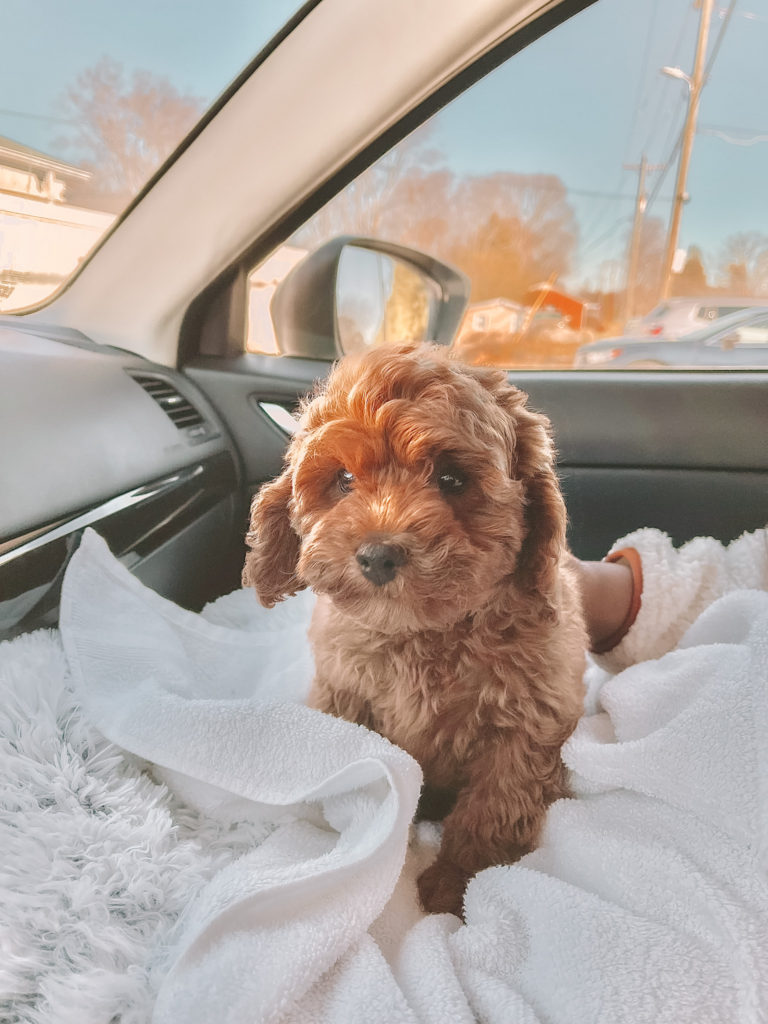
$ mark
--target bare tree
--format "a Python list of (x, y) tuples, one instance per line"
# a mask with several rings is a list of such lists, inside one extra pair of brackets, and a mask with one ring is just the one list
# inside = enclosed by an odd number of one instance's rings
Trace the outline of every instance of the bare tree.
[(291, 240), (292, 244), (311, 249), (340, 234), (351, 234), (372, 237), (388, 237), (393, 241), (399, 230), (397, 211), (403, 205), (402, 189), (405, 181), (418, 180), (436, 156), (426, 145), (432, 127), (427, 124), (409, 136), (354, 179), (297, 231)]
[[(633, 309), (633, 316), (642, 315), (650, 311), (657, 303), (661, 292), (663, 265), (666, 242), (666, 226), (659, 217), (645, 217), (640, 227), (639, 250)], [(612, 310), (606, 317), (613, 320), (614, 314)]]
[(458, 211), (449, 253), (453, 261), (471, 277), (473, 301), (498, 297), (522, 300), (529, 288), (556, 275), (560, 277), (569, 271), (578, 236), (577, 222), (564, 183), (554, 175), (505, 173), (470, 177), (459, 182), (450, 200), (449, 210)]
[(706, 295), (709, 291), (709, 286), (706, 275), (701, 249), (697, 246), (690, 246), (685, 264), (681, 272), (673, 277), (672, 284), (672, 294), (679, 296)]
[(420, 341), (426, 337), (429, 320), (429, 297), (420, 274), (401, 261), (394, 262), (391, 290), (386, 303), (382, 324), (376, 344), (383, 344), (402, 341)]
[(291, 241), (311, 249), (334, 235), (346, 233), (374, 236), (419, 248), (465, 271), (472, 280), (472, 300), (497, 297), (520, 299), (531, 285), (568, 271), (577, 240), (577, 223), (563, 182), (554, 175), (504, 173), (459, 177), (446, 168), (435, 168), (423, 159), (423, 140), (416, 139), (404, 150), (398, 147), (354, 181), (301, 229)]
[(718, 263), (719, 275), (724, 286), (738, 295), (768, 295), (768, 235), (758, 232), (747, 232), (729, 236), (723, 246)]
[(64, 95), (61, 104), (66, 117), (78, 125), (61, 143), (71, 150), (80, 164), (93, 172), (93, 181), (69, 198), (115, 210), (122, 209), (141, 188), (198, 120), (204, 105), (201, 99), (180, 93), (169, 80), (146, 71), (136, 71), (129, 78), (122, 65), (110, 58), (104, 59), (82, 72)]

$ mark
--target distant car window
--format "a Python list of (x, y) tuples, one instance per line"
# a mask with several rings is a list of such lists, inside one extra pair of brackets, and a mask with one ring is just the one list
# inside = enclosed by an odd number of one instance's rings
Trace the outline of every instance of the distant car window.
[(668, 304), (663, 304), (656, 307), (646, 315), (647, 319), (656, 319), (666, 315), (670, 312), (671, 308)]
[(737, 345), (766, 345), (768, 342), (768, 327), (744, 327), (737, 330), (738, 338)]
[[(468, 308), (453, 345), (469, 359), (513, 369), (565, 369), (593, 364), (576, 356), (583, 346), (626, 336), (660, 345), (687, 335), (733, 308), (721, 296), (768, 297), (768, 233), (754, 227), (765, 222), (764, 182), (768, 179), (768, 146), (749, 145), (738, 129), (711, 130), (711, 124), (761, 124), (768, 79), (763, 45), (768, 37), (733, 4), (709, 25), (704, 66), (694, 81), (694, 59), (702, 12), (688, 0), (644, 4), (631, 0), (600, 0), (522, 50), (446, 106), (344, 188), (250, 275), (248, 349), (280, 353), (269, 313), (270, 295), (299, 259), (336, 235), (373, 237), (419, 249), (461, 270), (472, 282)], [(688, 178), (679, 189), (675, 181), (686, 127), (694, 141)], [(689, 120), (689, 89), (702, 87), (696, 124)], [(738, 188), (722, 188), (724, 162)], [(675, 208), (674, 195), (690, 195), (691, 201)], [(644, 368), (667, 365), (649, 354)], [(674, 211), (681, 214), (679, 232), (671, 231)]]
[(737, 340), (736, 344), (742, 346), (759, 345), (764, 346), (768, 345), (768, 316), (750, 323), (736, 329)]

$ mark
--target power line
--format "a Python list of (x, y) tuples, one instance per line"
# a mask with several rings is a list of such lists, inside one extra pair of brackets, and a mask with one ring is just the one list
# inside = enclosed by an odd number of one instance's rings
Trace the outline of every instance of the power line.
[[(768, 16), (763, 15), (747, 11), (738, 12), (738, 16), (746, 20), (757, 22), (768, 23)], [(722, 15), (726, 12), (726, 8), (718, 8), (718, 14)]]
[(582, 256), (591, 252), (617, 231), (621, 227), (631, 222), (632, 218), (631, 214), (626, 214), (619, 218), (602, 234), (595, 239), (580, 248), (580, 253)]
[(687, 179), (692, 153), (701, 96), (706, 83), (708, 66), (706, 57), (709, 33), (714, 5), (713, 0), (701, 0), (699, 24), (693, 68), (690, 76), (678, 69), (664, 69), (671, 74), (677, 72), (678, 77), (685, 81), (689, 92), (687, 111), (682, 138), (682, 144), (677, 169), (673, 200), (665, 250), (660, 298), (667, 299), (670, 294), (675, 258), (684, 203), (688, 197), (686, 191)]
[[(768, 132), (758, 132), (751, 130), (731, 128), (723, 128), (715, 126), (700, 126), (699, 133), (716, 137), (727, 143), (740, 146), (751, 146), (761, 142), (768, 142)], [(737, 137), (730, 134), (730, 132), (742, 132), (741, 137)]]
[(64, 124), (75, 125), (80, 124), (76, 120), (60, 117), (4, 108), (0, 108), (0, 115), (24, 118), (27, 119), (44, 121)]
[[(660, 87), (658, 96), (659, 96), (651, 123), (651, 127), (644, 144), (641, 148), (641, 152), (649, 152), (651, 147), (650, 144), (657, 127), (660, 114), (665, 102), (665, 92)], [(675, 62), (678, 58), (678, 53), (690, 21), (693, 8), (689, 6), (686, 11), (677, 37), (670, 53), (670, 61)], [(657, 82), (661, 87), (661, 80)]]
[(610, 200), (631, 201), (635, 201), (635, 196), (628, 193), (612, 193), (572, 188), (566, 185), (566, 188), (569, 194), (590, 198), (595, 198), (603, 200)]
[(722, 24), (705, 69), (705, 83), (709, 76), (718, 54), (724, 38), (727, 29), (734, 12), (737, 0), (731, 0), (729, 6), (724, 13), (719, 8), (719, 13), (723, 13)]
[[(707, 83), (724, 38), (727, 29), (736, 6), (737, 0), (732, 0), (723, 16), (722, 24), (704, 71), (703, 82)], [(677, 156), (681, 148), (685, 131), (684, 125), (679, 134), (675, 144), (669, 156), (665, 162), (665, 169), (661, 173), (655, 184), (654, 189), (650, 192), (646, 206), (646, 212), (658, 197), (659, 192), (668, 172)]]
[[(636, 131), (641, 108), (642, 93), (651, 67), (650, 52), (651, 39), (653, 37), (659, 11), (659, 0), (655, 0), (653, 12), (648, 21), (648, 26), (640, 65), (643, 71), (639, 77), (635, 93), (634, 102), (632, 107), (633, 115), (625, 147), (625, 157), (623, 164), (627, 163), (631, 143)], [(619, 178), (619, 184), (623, 178), (623, 168)]]

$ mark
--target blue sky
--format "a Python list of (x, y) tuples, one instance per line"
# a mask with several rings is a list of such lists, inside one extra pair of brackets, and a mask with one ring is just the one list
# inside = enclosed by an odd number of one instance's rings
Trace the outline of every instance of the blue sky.
[(49, 152), (61, 128), (40, 118), (57, 115), (57, 100), (83, 69), (109, 55), (130, 69), (148, 70), (168, 78), (179, 91), (199, 96), (210, 104), (300, 5), (301, 0), (95, 0), (0, 0), (0, 27), (2, 42), (0, 69), (0, 133)]
[[(688, 73), (692, 72), (699, 16), (690, 0), (601, 0), (503, 66), (437, 117), (430, 141), (449, 155), (448, 163), (454, 170), (476, 174), (501, 169), (559, 174), (571, 191), (570, 198), (580, 220), (580, 274), (596, 273), (604, 260), (621, 257), (633, 211), (638, 172), (624, 169), (624, 164), (637, 165), (643, 152), (651, 164), (667, 164), (684, 121), (687, 103), (686, 84), (660, 74), (661, 66), (677, 66)], [(688, 184), (691, 199), (684, 208), (680, 246), (700, 245), (709, 257), (716, 257), (724, 239), (737, 232), (759, 231), (768, 235), (768, 8), (767, 0), (738, 0), (720, 45), (702, 98)], [(677, 164), (672, 163), (647, 214), (668, 220)], [(708, 54), (714, 51), (728, 0), (716, 5), (709, 38)], [(660, 183), (658, 172), (648, 176), (649, 193)]]
[[(580, 243), (575, 279), (607, 277), (622, 262), (637, 175), (622, 166), (637, 163), (644, 152), (652, 164), (668, 162), (685, 113), (686, 85), (659, 74), (664, 64), (692, 71), (698, 16), (692, 0), (602, 0), (510, 61), (439, 115), (429, 139), (444, 164), (458, 173), (481, 174), (499, 170), (558, 174), (566, 184), (579, 221)], [(167, 76), (177, 88), (211, 102), (298, 5), (298, 0), (130, 0), (34, 0), (0, 0), (4, 60), (0, 63), (0, 134), (52, 153), (62, 125), (51, 119), (60, 113), (59, 97), (83, 69), (108, 54), (132, 69), (145, 69)], [(768, 4), (767, 0), (738, 0), (703, 96), (688, 188), (691, 198), (684, 211), (680, 245), (700, 245), (713, 262), (725, 238), (737, 232), (768, 232)], [(675, 170), (671, 168), (649, 213), (667, 220)], [(709, 47), (714, 48), (729, 0), (717, 0)], [(648, 177), (651, 190), (658, 181), (658, 174)]]

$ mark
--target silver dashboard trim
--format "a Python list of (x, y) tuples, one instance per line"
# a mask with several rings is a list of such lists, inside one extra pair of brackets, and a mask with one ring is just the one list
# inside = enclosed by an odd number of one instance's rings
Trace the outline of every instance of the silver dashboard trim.
[(300, 426), (299, 420), (295, 417), (285, 408), (278, 404), (259, 400), (257, 403), (259, 409), (284, 433), (290, 436), (297, 432)]
[(0, 568), (9, 563), (47, 544), (67, 536), (77, 531), (93, 525), (110, 516), (153, 499), (203, 474), (205, 468), (200, 464), (178, 471), (150, 484), (142, 485), (109, 500), (81, 514), (68, 519), (61, 520), (32, 534), (28, 533), (19, 539), (19, 543), (11, 541), (12, 547), (0, 546)]

